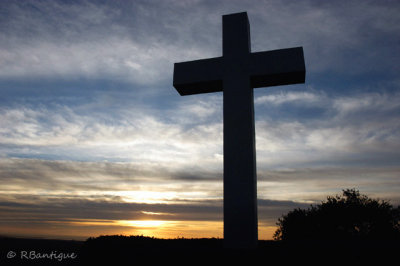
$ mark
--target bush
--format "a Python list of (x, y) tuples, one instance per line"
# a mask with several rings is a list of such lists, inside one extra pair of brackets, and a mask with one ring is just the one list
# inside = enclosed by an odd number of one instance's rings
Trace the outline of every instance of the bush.
[(323, 202), (319, 205), (313, 206), (307, 209), (296, 209), (281, 217), (277, 222), (278, 228), (274, 235), (274, 240), (316, 240), (371, 239), (392, 239), (399, 238), (400, 234), (400, 227), (399, 223), (400, 217), (400, 207), (395, 208), (386, 201), (377, 199), (370, 199), (365, 195), (361, 195), (358, 190), (352, 189), (343, 190), (343, 195), (332, 196), (327, 197), (327, 201)]

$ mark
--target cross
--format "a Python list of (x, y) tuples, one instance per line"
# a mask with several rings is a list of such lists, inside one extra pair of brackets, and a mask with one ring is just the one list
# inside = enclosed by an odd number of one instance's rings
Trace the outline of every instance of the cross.
[(223, 91), (223, 131), (224, 173), (223, 177), (224, 245), (229, 248), (253, 248), (257, 246), (258, 236), (256, 162), (255, 141), (254, 106), (253, 88), (301, 83), (305, 83), (305, 67), (303, 51), (302, 47), (251, 53), (249, 22), (246, 12), (223, 15), (223, 56), (219, 57), (178, 63), (174, 63), (173, 85), (181, 96), (196, 94)]

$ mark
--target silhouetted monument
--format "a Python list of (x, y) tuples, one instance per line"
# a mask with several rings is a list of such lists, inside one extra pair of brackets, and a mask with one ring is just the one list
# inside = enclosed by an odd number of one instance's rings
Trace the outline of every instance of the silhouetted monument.
[(223, 56), (214, 58), (178, 63), (174, 63), (174, 74), (173, 85), (181, 96), (187, 95), (223, 91), (224, 148), (224, 246), (235, 248), (249, 248), (256, 247), (258, 238), (257, 196), (254, 112), (254, 105), (253, 88), (300, 83), (305, 83), (305, 65), (302, 47), (263, 52), (251, 53), (249, 24), (247, 12), (223, 15)]

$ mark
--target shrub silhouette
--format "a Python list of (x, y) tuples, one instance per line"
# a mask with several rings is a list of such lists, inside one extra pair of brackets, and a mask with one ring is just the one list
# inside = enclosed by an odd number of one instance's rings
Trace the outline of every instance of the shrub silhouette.
[(327, 201), (323, 202), (319, 205), (313, 206), (307, 209), (296, 209), (281, 217), (277, 222), (278, 228), (274, 234), (274, 240), (342, 240), (346, 239), (365, 240), (399, 239), (400, 233), (400, 207), (395, 208), (386, 201), (377, 199), (370, 199), (365, 195), (361, 195), (358, 190), (352, 189), (345, 189), (342, 195), (328, 196)]

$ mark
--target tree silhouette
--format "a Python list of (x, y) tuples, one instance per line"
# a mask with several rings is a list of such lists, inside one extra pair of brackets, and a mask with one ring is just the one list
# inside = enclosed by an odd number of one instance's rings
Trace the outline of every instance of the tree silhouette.
[(326, 201), (316, 206), (312, 206), (306, 210), (298, 208), (281, 217), (277, 222), (278, 228), (274, 234), (274, 240), (330, 240), (357, 239), (361, 240), (368, 239), (391, 239), (400, 238), (400, 207), (395, 208), (386, 201), (377, 199), (371, 199), (365, 195), (361, 195), (358, 190), (352, 189), (345, 189), (342, 195), (328, 196)]

